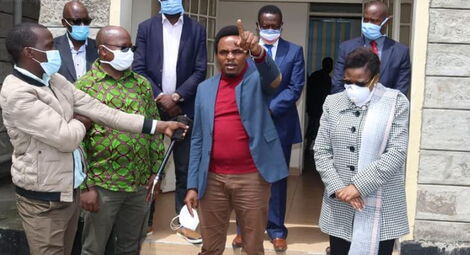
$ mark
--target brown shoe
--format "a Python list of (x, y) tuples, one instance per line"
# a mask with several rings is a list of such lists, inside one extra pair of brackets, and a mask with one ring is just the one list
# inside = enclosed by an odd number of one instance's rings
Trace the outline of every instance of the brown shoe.
[(276, 238), (272, 240), (272, 243), (275, 251), (278, 252), (285, 252), (287, 249), (287, 243), (286, 239), (278, 238)]
[(243, 244), (243, 243), (241, 235), (237, 234), (235, 238), (234, 238), (232, 242), (232, 246), (234, 249), (241, 248), (242, 248)]
[(177, 230), (177, 235), (181, 237), (190, 243), (194, 244), (198, 244), (202, 243), (202, 239), (201, 235), (198, 232), (182, 227)]

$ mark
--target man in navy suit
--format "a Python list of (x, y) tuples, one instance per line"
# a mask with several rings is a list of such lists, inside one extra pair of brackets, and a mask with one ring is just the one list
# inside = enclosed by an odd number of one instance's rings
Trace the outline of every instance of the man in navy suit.
[[(185, 15), (181, 0), (167, 0), (161, 2), (161, 13), (141, 23), (138, 28), (135, 57), (133, 67), (134, 71), (146, 77), (150, 82), (163, 119), (167, 120), (185, 113), (188, 117), (193, 118), (195, 97), (198, 84), (206, 78), (207, 61), (206, 42), (206, 33), (204, 28), (196, 21)], [(191, 137), (187, 137), (184, 141), (176, 144), (173, 151), (174, 155), (176, 182), (175, 201), (176, 213), (178, 214), (184, 204), (186, 189)], [(177, 232), (191, 242), (200, 242), (200, 236), (196, 233), (181, 227)]]
[[(279, 89), (272, 97), (269, 108), (271, 115), (280, 138), (284, 157), (288, 167), (289, 165), (292, 145), (302, 141), (302, 137), (298, 113), (296, 103), (302, 92), (305, 82), (304, 56), (302, 47), (281, 38), (282, 27), (283, 23), (283, 16), (281, 11), (276, 5), (266, 5), (259, 10), (257, 26), (260, 37), (260, 45), (264, 47), (269, 57), (273, 59), (280, 70), (282, 75), (282, 81)], [(274, 248), (277, 252), (284, 252), (287, 248), (287, 244), (286, 240), (288, 232), (284, 223), (286, 211), (287, 189), (287, 177), (272, 184), (267, 228), (267, 232), (273, 244)], [(241, 246), (242, 240), (241, 236), (237, 235), (231, 244), (235, 247)]]
[(409, 90), (411, 79), (411, 68), (409, 52), (409, 48), (406, 46), (389, 38), (385, 35), (386, 27), (391, 18), (388, 13), (388, 8), (383, 2), (377, 1), (372, 1), (365, 4), (362, 25), (362, 36), (343, 42), (340, 46), (338, 58), (335, 65), (331, 93), (336, 93), (344, 90), (344, 84), (342, 81), (344, 73), (344, 62), (347, 55), (355, 49), (359, 47), (367, 47), (377, 54), (381, 60), (380, 73), (381, 74), (380, 81), (384, 86), (395, 89), (400, 90), (403, 94), (407, 95)]
[(98, 57), (95, 39), (88, 38), (89, 32), (89, 26), (92, 20), (89, 16), (87, 8), (80, 2), (76, 1), (70, 1), (64, 5), (62, 23), (67, 30), (65, 34), (54, 39), (54, 44), (57, 50), (59, 50), (61, 56), (62, 62), (59, 72), (62, 75), (69, 81), (73, 83), (84, 74), (91, 69), (91, 65)]

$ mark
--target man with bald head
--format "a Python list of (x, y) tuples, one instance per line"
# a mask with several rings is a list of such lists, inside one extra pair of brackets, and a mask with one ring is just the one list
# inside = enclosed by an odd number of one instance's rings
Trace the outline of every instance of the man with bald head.
[(343, 80), (344, 72), (344, 64), (346, 56), (355, 49), (361, 47), (365, 47), (370, 48), (373, 52), (379, 56), (381, 62), (380, 71), (381, 76), (379, 81), (385, 86), (394, 89), (400, 90), (403, 94), (407, 95), (409, 90), (411, 79), (411, 68), (409, 51), (408, 47), (398, 42), (391, 39), (386, 36), (387, 26), (392, 18), (389, 14), (388, 8), (382, 1), (369, 1), (364, 6), (362, 25), (362, 36), (344, 42), (340, 45), (338, 58), (334, 67), (334, 74), (332, 80), (332, 88), (331, 93), (341, 92), (345, 89)]
[(73, 83), (88, 71), (89, 71), (93, 62), (98, 58), (95, 40), (88, 38), (90, 28), (89, 27), (92, 20), (89, 16), (87, 8), (79, 1), (70, 1), (65, 4), (63, 11), (62, 23), (66, 30), (65, 34), (54, 39), (55, 46), (60, 52), (62, 60), (62, 64), (59, 73), (63, 75), (68, 80)]
[[(154, 174), (161, 163), (164, 151), (162, 137), (133, 134), (104, 127), (94, 123), (87, 133), (83, 145), (89, 168), (86, 181), (82, 186), (81, 199), (81, 206), (85, 210), (82, 240), (82, 254), (104, 254), (106, 244), (113, 229), (117, 239), (115, 245), (116, 254), (138, 254), (139, 247), (141, 242), (140, 237), (145, 237), (144, 228), (147, 224), (146, 199), (148, 192), (147, 185), (153, 182)], [(155, 119), (159, 118), (157, 106), (153, 99), (152, 87), (146, 78), (130, 70), (134, 57), (134, 50), (129, 33), (124, 28), (115, 26), (108, 26), (101, 29), (97, 35), (97, 45), (99, 58), (92, 66), (91, 70), (79, 79), (75, 84), (77, 88), (89, 94), (110, 107), (119, 109), (128, 113), (140, 114)]]

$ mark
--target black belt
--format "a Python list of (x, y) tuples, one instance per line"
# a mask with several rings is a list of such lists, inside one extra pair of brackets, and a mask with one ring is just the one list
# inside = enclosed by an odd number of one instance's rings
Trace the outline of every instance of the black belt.
[[(27, 198), (32, 199), (47, 201), (53, 201), (60, 202), (61, 192), (44, 192), (27, 190), (20, 187), (16, 186), (16, 192), (17, 194)], [(74, 190), (74, 194), (76, 191), (78, 190)]]

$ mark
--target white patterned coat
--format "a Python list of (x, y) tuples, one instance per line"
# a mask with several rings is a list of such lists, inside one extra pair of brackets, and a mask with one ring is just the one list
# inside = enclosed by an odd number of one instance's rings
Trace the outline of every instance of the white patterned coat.
[[(395, 113), (388, 141), (384, 152), (379, 159), (370, 164), (366, 169), (358, 173), (357, 168), (363, 127), (367, 113), (367, 106), (357, 107), (348, 98), (345, 91), (328, 96), (324, 104), (318, 135), (315, 142), (314, 149), (316, 168), (320, 175), (325, 187), (320, 219), (320, 231), (351, 242), (354, 216), (355, 211), (350, 205), (335, 198), (335, 192), (351, 184), (355, 185), (363, 198), (375, 192), (379, 187), (383, 187), (383, 202), (380, 241), (395, 239), (409, 232), (407, 216), (406, 201), (404, 183), (404, 169), (406, 158), (408, 138), (408, 127), (409, 103), (406, 97), (400, 92), (397, 98)], [(384, 86), (377, 86), (375, 90), (385, 90)]]

